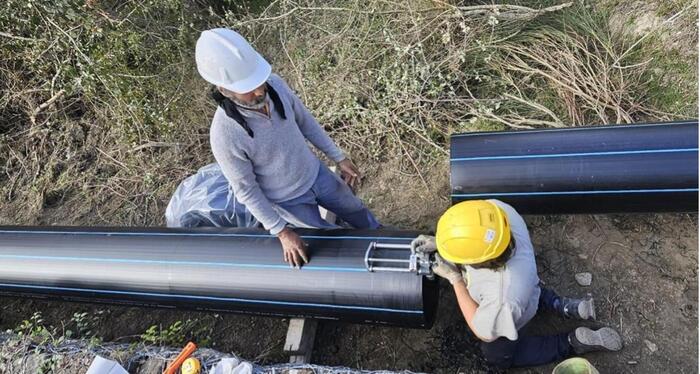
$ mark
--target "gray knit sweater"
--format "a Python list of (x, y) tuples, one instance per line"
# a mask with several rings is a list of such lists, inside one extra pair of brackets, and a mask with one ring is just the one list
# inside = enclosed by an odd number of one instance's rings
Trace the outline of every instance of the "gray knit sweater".
[(247, 207), (252, 214), (273, 234), (279, 233), (287, 223), (276, 211), (274, 203), (284, 202), (300, 196), (307, 192), (313, 184), (319, 171), (320, 161), (307, 145), (306, 139), (335, 162), (341, 161), (345, 156), (283, 79), (273, 73), (267, 81), (278, 94), (283, 105), (287, 119), (282, 118), (268, 96), (270, 117), (258, 112), (239, 108), (241, 114), (254, 134), (253, 138), (233, 119), (227, 116), (222, 107), (216, 110), (210, 130), (210, 139), (212, 151), (225, 176), (233, 188), (236, 199)]

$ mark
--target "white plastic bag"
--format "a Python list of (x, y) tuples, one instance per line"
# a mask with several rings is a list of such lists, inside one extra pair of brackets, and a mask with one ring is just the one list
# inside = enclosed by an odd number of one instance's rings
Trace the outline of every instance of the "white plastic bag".
[(248, 211), (246, 207), (235, 199), (234, 193), (218, 164), (212, 163), (199, 169), (197, 173), (185, 179), (178, 187), (171, 198), (165, 213), (167, 227), (255, 227), (260, 226), (256, 218)]
[(218, 362), (212, 370), (212, 374), (253, 374), (253, 366), (249, 362), (241, 361), (235, 358), (224, 358)]
[(109, 360), (96, 355), (93, 361), (85, 374), (129, 374), (120, 364), (115, 361)]

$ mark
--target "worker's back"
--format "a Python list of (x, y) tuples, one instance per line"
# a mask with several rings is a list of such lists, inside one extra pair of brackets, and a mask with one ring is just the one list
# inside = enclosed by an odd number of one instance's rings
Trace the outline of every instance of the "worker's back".
[(497, 200), (490, 200), (503, 208), (509, 219), (512, 237), (515, 241), (515, 247), (511, 258), (507, 261), (505, 266), (497, 269), (477, 268), (466, 266), (466, 279), (470, 295), (479, 305), (473, 321), (478, 335), (484, 338), (493, 339), (500, 337), (506, 337), (511, 340), (516, 340), (518, 336), (518, 329), (522, 328), (536, 313), (540, 294), (539, 282), (533, 248), (525, 222), (519, 214), (509, 205)]

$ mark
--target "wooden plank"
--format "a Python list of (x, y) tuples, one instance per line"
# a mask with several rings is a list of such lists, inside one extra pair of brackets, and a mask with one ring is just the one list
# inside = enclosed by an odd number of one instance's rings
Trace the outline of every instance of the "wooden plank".
[(292, 318), (290, 321), (284, 346), (284, 351), (291, 353), (290, 359), (290, 363), (309, 363), (313, 349), (316, 331), (318, 323), (315, 319)]

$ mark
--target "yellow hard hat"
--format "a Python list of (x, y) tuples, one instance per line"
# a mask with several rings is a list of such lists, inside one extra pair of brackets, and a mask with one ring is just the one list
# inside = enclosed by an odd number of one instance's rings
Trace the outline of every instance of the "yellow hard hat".
[(461, 202), (449, 208), (442, 216), (438, 222), (436, 233), (436, 239), (438, 252), (444, 259), (457, 264), (479, 264), (498, 257), (504, 252), (510, 243), (511, 237), (510, 227), (506, 213), (501, 207), (491, 201), (483, 200), (474, 200)]
[(183, 363), (181, 367), (181, 373), (184, 374), (199, 374), (201, 370), (201, 365), (198, 359), (194, 358), (195, 357), (191, 357), (186, 359)]

